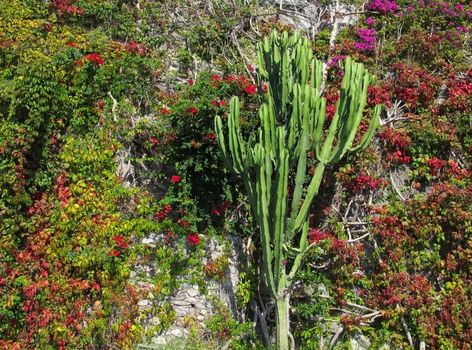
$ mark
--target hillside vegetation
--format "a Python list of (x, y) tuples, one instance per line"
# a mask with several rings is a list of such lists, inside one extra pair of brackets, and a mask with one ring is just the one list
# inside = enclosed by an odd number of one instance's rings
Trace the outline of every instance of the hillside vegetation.
[[(277, 1), (237, 0), (9, 0), (0, 2), (0, 349), (161, 349), (149, 341), (175, 324), (177, 318), (171, 298), (185, 281), (207, 296), (211, 282), (223, 283), (232, 262), (230, 251), (238, 247), (237, 313), (220, 300), (213, 300), (213, 314), (203, 321), (186, 316), (187, 338), (162, 349), (291, 349), (472, 349), (472, 57), (472, 2), (459, 0)], [(315, 86), (326, 114), (320, 125), (320, 137), (325, 141), (332, 120), (335, 124), (347, 90), (342, 82), (352, 60), (362, 64), (370, 75), (366, 104), (362, 106), (354, 144), (360, 143), (381, 110), (374, 136), (357, 153), (348, 148), (336, 162), (325, 162), (315, 149), (297, 150), (307, 171), (300, 176), (294, 161), (287, 168), (287, 189), (272, 198), (306, 198), (311, 177), (319, 177), (319, 189), (306, 213), (306, 228), (294, 231), (294, 241), (268, 243), (261, 232), (264, 225), (251, 186), (259, 167), (232, 172), (218, 142), (215, 117), (219, 115), (225, 127), (235, 114), (234, 95), (238, 98), (240, 134), (244, 140), (262, 138), (260, 111), (271, 101), (285, 101), (278, 122), (295, 120), (296, 103), (278, 90), (274, 72), (265, 73), (256, 49), (268, 34), (306, 37), (309, 55), (322, 62), (319, 85), (310, 74), (304, 83)], [(283, 291), (290, 294), (289, 315), (290, 342), (284, 347), (278, 340), (275, 295), (268, 284), (264, 245), (283, 254), (273, 273), (299, 266), (295, 279)], [(278, 167), (267, 173), (266, 182), (279, 181)], [(224, 253), (215, 259), (209, 252), (217, 241)], [(152, 311), (142, 309), (139, 303), (153, 295)], [(143, 265), (152, 266), (152, 278), (139, 272)], [(290, 242), (303, 242), (305, 233), (309, 251)], [(273, 153), (263, 165), (278, 164)], [(334, 140), (342, 145), (342, 134)]]

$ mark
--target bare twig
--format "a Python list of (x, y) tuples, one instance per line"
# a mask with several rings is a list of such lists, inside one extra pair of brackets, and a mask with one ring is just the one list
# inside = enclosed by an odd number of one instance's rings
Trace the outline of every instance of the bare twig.
[(295, 350), (295, 341), (293, 335), (289, 332), (288, 331), (288, 336), (290, 340), (290, 345), (292, 350)]
[(110, 91), (108, 91), (108, 95), (112, 100), (112, 107), (113, 121), (116, 122), (117, 122), (117, 109), (118, 103), (116, 99), (113, 96)]
[(390, 181), (392, 185), (393, 188), (398, 195), (402, 201), (404, 201), (406, 200), (404, 196), (401, 193), (397, 187), (394, 180), (392, 172), (390, 170)]
[(407, 336), (408, 341), (411, 347), (413, 348), (414, 346), (413, 340), (407, 324), (405, 319), (402, 316), (401, 321), (402, 325), (405, 332)]
[(370, 232), (368, 232), (363, 235), (359, 237), (352, 239), (352, 238), (347, 241), (350, 243), (351, 243), (359, 241), (369, 236), (370, 234)]
[(336, 333), (334, 335), (331, 340), (329, 345), (329, 349), (332, 349), (336, 343), (337, 343), (338, 339), (344, 330), (343, 326), (342, 328), (341, 326)]

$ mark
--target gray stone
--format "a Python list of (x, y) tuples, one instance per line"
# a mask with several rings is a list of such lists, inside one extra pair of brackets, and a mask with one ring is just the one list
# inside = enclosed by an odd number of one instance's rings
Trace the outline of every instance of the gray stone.
[(197, 292), (199, 291), (193, 288), (191, 288), (187, 290), (187, 294), (191, 297), (196, 297), (199, 293)]
[(165, 333), (167, 334), (174, 337), (179, 338), (183, 337), (184, 335), (188, 334), (188, 331), (185, 329), (177, 327), (172, 327)]
[(189, 302), (187, 300), (183, 300), (175, 299), (171, 301), (172, 304), (176, 306), (187, 306), (187, 307), (189, 306)]
[(167, 343), (166, 338), (163, 336), (156, 336), (158, 337), (153, 337), (151, 341), (152, 345), (166, 345)]
[(363, 335), (359, 333), (350, 338), (351, 348), (353, 350), (368, 350), (370, 347), (371, 343), (369, 339)]
[(138, 301), (138, 306), (142, 307), (146, 307), (146, 306), (150, 305), (150, 304), (149, 300), (144, 300), (146, 299)]
[(160, 318), (158, 317), (152, 317), (150, 321), (150, 324), (154, 326), (160, 325), (161, 321), (160, 323)]
[(151, 245), (155, 245), (155, 239), (151, 238), (143, 238), (142, 243), (143, 244)]

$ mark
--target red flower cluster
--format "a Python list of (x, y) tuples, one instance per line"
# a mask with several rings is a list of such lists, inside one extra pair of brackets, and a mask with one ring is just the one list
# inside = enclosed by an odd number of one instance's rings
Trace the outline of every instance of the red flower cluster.
[(113, 257), (117, 257), (121, 254), (120, 253), (118, 250), (115, 249), (111, 250), (108, 254), (108, 255)]
[(214, 133), (209, 133), (205, 135), (204, 135), (202, 139), (202, 140), (206, 141), (215, 140), (216, 138), (216, 134)]
[(158, 139), (154, 137), (150, 137), (149, 140), (151, 143), (153, 147), (157, 146), (159, 142), (159, 140)]
[(83, 9), (72, 5), (70, 5), (76, 1), (74, 0), (51, 0), (50, 5), (52, 7), (57, 9), (60, 17), (62, 15), (65, 13), (71, 15), (81, 15), (85, 12), (84, 11)]
[(147, 52), (147, 49), (145, 45), (134, 41), (132, 41), (125, 45), (125, 49), (127, 52), (137, 54), (141, 56), (145, 56)]
[(366, 174), (362, 174), (362, 175), (357, 176), (354, 181), (353, 191), (360, 191), (364, 189), (375, 190), (379, 189), (384, 183), (384, 180), (383, 180), (379, 178), (375, 179), (371, 176)]
[(257, 93), (257, 86), (255, 84), (251, 84), (251, 85), (246, 86), (245, 91), (247, 94), (252, 95)]
[(210, 84), (214, 87), (218, 87), (219, 82), (222, 80), (221, 76), (217, 74), (215, 74), (211, 76), (211, 80)]
[(448, 79), (448, 97), (445, 103), (445, 107), (449, 110), (455, 110), (463, 112), (472, 112), (472, 102), (470, 96), (472, 96), (472, 69), (470, 69), (465, 76), (451, 75)]
[(189, 107), (187, 111), (193, 115), (194, 115), (194, 116), (198, 114), (198, 109), (194, 107)]
[(170, 113), (171, 112), (169, 107), (165, 106), (163, 106), (162, 108), (161, 106), (160, 113), (164, 115), (169, 115)]
[(171, 177), (171, 181), (174, 185), (180, 182), (181, 180), (180, 176), (176, 175), (172, 175)]
[(125, 239), (122, 235), (118, 235), (113, 237), (112, 238), (112, 239), (116, 244), (119, 248), (124, 249), (128, 248), (128, 244), (125, 240)]
[(100, 54), (96, 53), (92, 53), (85, 56), (85, 60), (89, 61), (90, 62), (94, 63), (99, 66), (103, 64), (103, 59)]
[(381, 86), (369, 86), (368, 89), (368, 105), (370, 106), (374, 106), (379, 104), (383, 104), (387, 107), (391, 107), (391, 103), (388, 89), (389, 88), (385, 85)]
[(318, 229), (310, 228), (308, 236), (308, 240), (310, 244), (313, 243), (318, 243), (325, 240), (333, 237), (330, 233), (324, 232)]
[(447, 163), (446, 161), (434, 157), (430, 159), (427, 162), (433, 176), (436, 176), (439, 172)]
[(390, 80), (388, 83), (393, 89), (393, 93), (397, 99), (404, 101), (407, 108), (415, 109), (419, 107), (428, 107), (435, 101), (437, 89), (442, 85), (442, 80), (438, 77), (421, 68), (415, 68), (402, 62), (396, 64), (392, 65), (395, 73), (395, 78)]
[(407, 153), (407, 148), (411, 142), (410, 138), (402, 133), (387, 126), (379, 135), (380, 139), (385, 141), (387, 146), (391, 149), (389, 154), (386, 160), (396, 163), (409, 163), (411, 160)]
[(339, 98), (339, 94), (337, 90), (338, 89), (330, 89), (327, 91), (326, 98), (326, 120), (331, 121), (336, 111), (336, 104)]
[(181, 225), (181, 226), (186, 228), (190, 226), (190, 223), (187, 221), (182, 219), (178, 219), (178, 224)]
[(187, 240), (190, 245), (195, 245), (193, 246), (199, 245), (201, 241), (200, 238), (197, 233), (191, 233), (187, 235)]
[(222, 107), (226, 105), (224, 104), (226, 104), (224, 100), (219, 100), (219, 99), (217, 100), (215, 99), (211, 101), (211, 104), (217, 107)]
[(164, 208), (159, 211), (155, 214), (156, 219), (159, 221), (161, 221), (166, 218), (169, 213), (173, 210), (171, 205), (168, 204), (164, 206)]

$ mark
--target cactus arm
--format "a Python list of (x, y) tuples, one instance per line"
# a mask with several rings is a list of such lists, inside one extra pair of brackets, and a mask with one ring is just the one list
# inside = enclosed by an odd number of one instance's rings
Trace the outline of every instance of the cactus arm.
[[(325, 122), (326, 116), (326, 99), (323, 97), (319, 98), (316, 104), (314, 123), (313, 140), (312, 139), (313, 144), (312, 148), (316, 153), (319, 158), (320, 152), (320, 144), (323, 131), (323, 127)], [(316, 92), (317, 94), (317, 89)]]
[(278, 137), (280, 148), (277, 155), (277, 168), (275, 182), (274, 186), (276, 190), (272, 199), (275, 203), (274, 210), (272, 217), (274, 225), (273, 227), (274, 237), (274, 278), (276, 282), (281, 278), (281, 270), (284, 258), (283, 253), (283, 243), (285, 240), (285, 222), (287, 207), (287, 201), (288, 172), (289, 165), (288, 158), (288, 152), (284, 145), (285, 131), (283, 127), (278, 127)]
[(265, 150), (261, 144), (256, 144), (254, 150), (254, 157), (259, 167), (257, 167), (256, 188), (256, 194), (257, 198), (256, 202), (258, 215), (257, 216), (259, 226), (260, 236), (262, 247), (263, 271), (267, 285), (272, 294), (275, 296), (276, 292), (272, 267), (273, 256), (272, 256), (269, 221), (267, 194), (266, 172), (265, 165)]
[(377, 129), (380, 122), (380, 114), (382, 110), (383, 107), (380, 105), (376, 105), (374, 109), (373, 115), (369, 125), (369, 127), (367, 131), (363, 136), (363, 137), (358, 145), (350, 149), (351, 152), (356, 152), (360, 150), (365, 148), (371, 141), (373, 137), (375, 132)]
[(242, 153), (242, 149), (244, 146), (240, 130), (239, 115), (240, 112), (239, 107), (239, 99), (236, 97), (232, 97), (230, 104), (230, 112), (228, 120), (229, 140), (229, 149), (232, 156), (234, 167), (239, 174), (244, 170), (242, 162), (243, 157)]
[(288, 287), (293, 280), (301, 265), (303, 259), (307, 251), (307, 242), (309, 226), (308, 221), (305, 221), (305, 222), (303, 226), (299, 244), (299, 252), (296, 256), (287, 278)]
[(355, 81), (350, 85), (350, 104), (349, 109), (343, 117), (345, 121), (342, 125), (339, 132), (339, 141), (331, 156), (330, 163), (337, 163), (351, 147), (357, 130), (361, 122), (362, 116), (367, 100), (367, 90), (369, 82), (369, 76), (365, 72), (364, 68), (359, 64), (353, 64), (357, 76)]
[(233, 165), (232, 161), (227, 152), (227, 151), (223, 129), (222, 122), (220, 116), (216, 116), (215, 119), (215, 129), (217, 136), (217, 142), (221, 151), (223, 155), (223, 158), (228, 168), (237, 173), (237, 172)]
[[(292, 229), (301, 204), (303, 189), (303, 185), (305, 181), (306, 173), (307, 153), (309, 140), (310, 124), (311, 111), (312, 107), (310, 102), (311, 98), (305, 101), (303, 113), (303, 117), (302, 130), (300, 140), (300, 149), (295, 180), (294, 192), (292, 200), (291, 211), (288, 227), (289, 232), (292, 232)], [(306, 95), (308, 98), (310, 87), (306, 84)]]
[(308, 212), (314, 198), (317, 194), (320, 186), (324, 171), (325, 166), (323, 162), (318, 163), (313, 176), (307, 189), (307, 193), (300, 209), (296, 218), (290, 234), (292, 236), (299, 231), (302, 226), (306, 221), (308, 217)]

